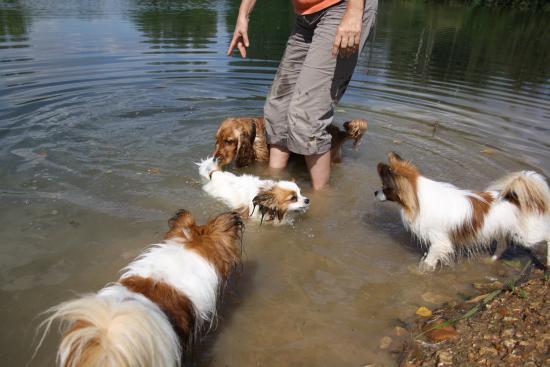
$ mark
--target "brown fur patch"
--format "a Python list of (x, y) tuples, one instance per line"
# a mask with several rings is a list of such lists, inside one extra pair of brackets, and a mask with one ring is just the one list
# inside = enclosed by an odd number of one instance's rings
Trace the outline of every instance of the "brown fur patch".
[(233, 266), (240, 262), (240, 252), (237, 247), (235, 242), (240, 238), (240, 233), (243, 225), (239, 213), (235, 212), (228, 212), (217, 216), (204, 225), (197, 225), (194, 220), (186, 210), (181, 210), (169, 221), (170, 229), (165, 236), (166, 239), (182, 239), (185, 243), (187, 248), (195, 251), (211, 263), (223, 278), (227, 278)]
[(545, 195), (537, 186), (532, 184), (529, 179), (523, 176), (519, 176), (512, 181), (502, 194), (504, 199), (515, 205), (522, 210), (529, 212), (535, 212), (543, 215), (548, 209), (545, 200)]
[(388, 200), (398, 202), (402, 207), (407, 217), (412, 220), (418, 215), (419, 205), (417, 191), (417, 183), (420, 172), (412, 163), (402, 159), (398, 154), (391, 152), (388, 156), (389, 165), (380, 163), (377, 168), (383, 183), (383, 190)]
[(164, 238), (167, 239), (180, 238), (187, 239), (187, 237), (191, 235), (190, 228), (195, 227), (195, 220), (191, 214), (187, 211), (183, 209), (179, 209), (175, 214), (168, 222), (169, 226), (169, 231), (165, 234)]
[(340, 163), (342, 159), (342, 145), (348, 140), (354, 140), (353, 147), (358, 145), (367, 129), (367, 120), (359, 119), (344, 122), (344, 131), (334, 124), (330, 124), (326, 129), (332, 138), (331, 143), (331, 163)]
[(242, 167), (250, 164), (254, 161), (267, 162), (269, 159), (269, 153), (265, 133), (264, 121), (262, 117), (244, 117), (240, 118), (228, 118), (221, 123), (216, 134), (216, 147), (214, 153), (221, 167), (235, 161), (236, 167)]
[(295, 191), (282, 188), (277, 186), (274, 186), (268, 189), (262, 190), (253, 200), (253, 205), (259, 209), (262, 215), (262, 222), (265, 215), (267, 215), (267, 220), (274, 220), (276, 217), (280, 222), (283, 218), (288, 210), (288, 206), (296, 200), (292, 200), (297, 196)]
[(195, 323), (195, 314), (193, 305), (189, 298), (167, 283), (160, 281), (155, 281), (154, 279), (137, 276), (129, 276), (119, 280), (118, 282), (134, 293), (140, 293), (159, 306), (168, 318), (182, 341), (186, 342), (193, 331)]
[(470, 219), (466, 221), (463, 225), (452, 232), (453, 242), (457, 244), (469, 244), (475, 241), (477, 233), (483, 225), (485, 220), (486, 215), (489, 211), (494, 200), (490, 193), (486, 192), (479, 192), (474, 194), (479, 197), (468, 196), (468, 200), (470, 201), (472, 208), (472, 215)]

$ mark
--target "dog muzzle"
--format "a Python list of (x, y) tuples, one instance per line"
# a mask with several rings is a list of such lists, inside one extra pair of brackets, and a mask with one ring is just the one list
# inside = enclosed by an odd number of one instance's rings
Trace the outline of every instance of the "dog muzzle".
[(387, 199), (383, 191), (384, 190), (378, 190), (374, 192), (374, 194), (377, 200), (383, 202), (387, 200)]

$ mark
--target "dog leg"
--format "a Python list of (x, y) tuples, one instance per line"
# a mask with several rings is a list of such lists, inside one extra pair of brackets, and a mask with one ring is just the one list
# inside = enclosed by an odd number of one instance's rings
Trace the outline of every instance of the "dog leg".
[(419, 267), (422, 272), (430, 272), (434, 271), (439, 262), (449, 265), (452, 261), (454, 250), (453, 244), (447, 236), (433, 236), (438, 237), (429, 243), (431, 243), (430, 247), (426, 256), (422, 259)]
[(497, 261), (507, 249), (507, 243), (506, 239), (497, 239), (496, 242), (497, 242), (497, 246), (495, 251), (492, 257), (491, 258), (492, 261)]

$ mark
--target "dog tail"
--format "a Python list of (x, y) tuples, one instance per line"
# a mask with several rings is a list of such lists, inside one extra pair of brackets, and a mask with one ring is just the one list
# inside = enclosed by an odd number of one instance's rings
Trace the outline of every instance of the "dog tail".
[(120, 285), (113, 285), (103, 290), (106, 294), (89, 294), (77, 299), (65, 302), (53, 307), (45, 312), (49, 315), (39, 328), (44, 330), (36, 350), (39, 349), (53, 322), (60, 322), (63, 335), (57, 354), (58, 365), (63, 367), (88, 366), (168, 366), (173, 367), (181, 365), (181, 348), (178, 337), (167, 318), (158, 306), (147, 299), (136, 295)]
[(523, 212), (537, 212), (541, 214), (547, 213), (550, 209), (550, 190), (544, 177), (536, 172), (530, 171), (523, 171), (510, 174), (492, 184), (490, 188), (492, 190), (500, 191), (500, 195), (502, 199), (510, 202), (518, 206)]
[(213, 157), (207, 157), (209, 158), (203, 160), (199, 163), (196, 164), (199, 166), (199, 172), (202, 177), (210, 181), (212, 172), (220, 170), (220, 169), (215, 158)]
[(353, 146), (355, 147), (360, 144), (363, 137), (367, 130), (368, 125), (367, 120), (361, 119), (356, 119), (345, 122), (343, 126), (344, 126), (346, 137), (353, 140)]

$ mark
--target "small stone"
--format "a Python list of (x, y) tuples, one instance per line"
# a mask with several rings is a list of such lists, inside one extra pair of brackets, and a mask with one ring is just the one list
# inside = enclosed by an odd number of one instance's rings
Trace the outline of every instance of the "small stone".
[(394, 329), (394, 334), (399, 337), (407, 334), (408, 333), (406, 329), (402, 327), (396, 326)]
[(496, 356), (498, 355), (498, 351), (495, 348), (491, 347), (481, 347), (479, 351), (480, 354), (483, 355), (487, 354), (491, 355)]
[(431, 292), (426, 292), (421, 296), (424, 301), (427, 302), (434, 304), (440, 304), (444, 303), (447, 299), (447, 298), (439, 294), (438, 294)]
[(452, 366), (453, 364), (453, 359), (451, 354), (447, 351), (438, 351), (436, 354), (436, 362), (438, 367), (448, 366)]
[(485, 283), (477, 283), (477, 282), (472, 284), (474, 288), (482, 290), (493, 289), (491, 290), (501, 289), (503, 288), (503, 284), (502, 283), (498, 281), (493, 281), (495, 282)]
[(503, 342), (503, 344), (507, 347), (505, 348), (511, 349), (516, 345), (516, 341), (512, 339), (505, 339)]
[(379, 348), (384, 350), (389, 348), (392, 342), (393, 341), (391, 337), (387, 336), (383, 336), (385, 337), (382, 337), (379, 344)]

